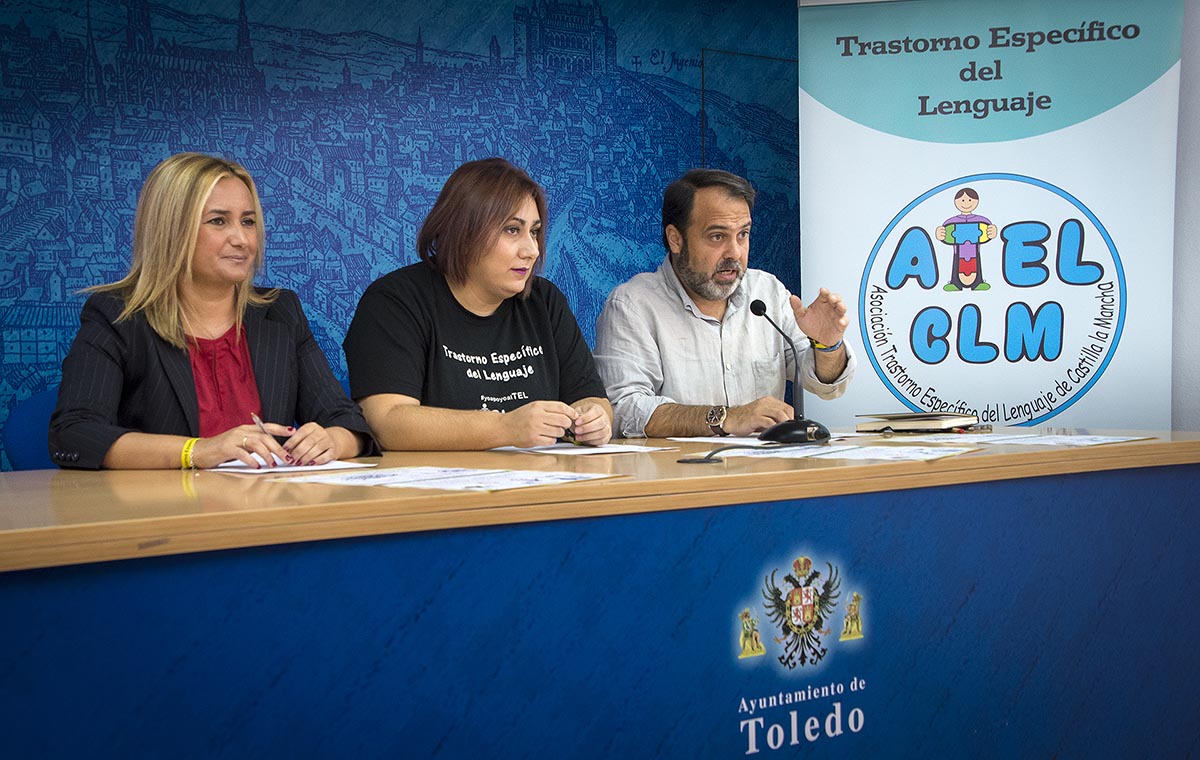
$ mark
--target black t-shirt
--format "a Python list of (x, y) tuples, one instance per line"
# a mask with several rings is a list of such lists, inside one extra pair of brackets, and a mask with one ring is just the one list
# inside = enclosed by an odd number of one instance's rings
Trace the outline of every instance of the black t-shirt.
[(394, 271), (373, 282), (363, 294), (343, 344), (354, 399), (387, 392), (417, 398), (422, 405), (451, 409), (512, 411), (533, 400), (557, 400), (569, 404), (588, 397), (606, 397), (589, 349), (562, 293), (551, 282), (535, 276), (528, 298), (510, 297), (490, 317), (477, 316), (458, 304), (442, 274), (423, 261)]

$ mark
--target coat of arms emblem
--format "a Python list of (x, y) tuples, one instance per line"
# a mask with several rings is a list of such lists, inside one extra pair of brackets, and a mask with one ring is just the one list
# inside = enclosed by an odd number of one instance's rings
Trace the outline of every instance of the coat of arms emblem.
[(782, 637), (774, 637), (774, 642), (784, 645), (784, 651), (778, 658), (779, 662), (789, 669), (819, 662), (829, 652), (820, 639), (830, 633), (825, 626), (835, 610), (839, 596), (840, 580), (837, 568), (827, 562), (828, 576), (822, 580), (820, 571), (814, 571), (811, 557), (799, 557), (793, 562), (792, 571), (783, 580), (791, 586), (786, 592), (775, 583), (777, 569), (766, 579), (763, 594), (767, 614), (780, 631)]

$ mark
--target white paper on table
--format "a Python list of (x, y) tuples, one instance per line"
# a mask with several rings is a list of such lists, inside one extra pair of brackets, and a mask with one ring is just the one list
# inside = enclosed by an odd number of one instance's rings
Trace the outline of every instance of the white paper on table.
[(600, 454), (632, 453), (677, 450), (677, 447), (657, 447), (633, 445), (609, 444), (598, 446), (579, 445), (567, 442), (560, 442), (551, 445), (525, 448), (512, 446), (498, 447), (490, 450), (494, 451), (526, 453), (540, 453), (573, 456)]
[(238, 460), (231, 460), (221, 463), (211, 470), (223, 472), (255, 474), (274, 474), (296, 472), (312, 472), (367, 468), (373, 468), (378, 465), (374, 463), (359, 463), (336, 460), (320, 465), (290, 465), (276, 455), (272, 454), (275, 462), (275, 467), (265, 467), (265, 461), (258, 453), (251, 453), (252, 457), (258, 462), (259, 468), (252, 467)]
[(1036, 445), (1054, 445), (1082, 447), (1140, 440), (1152, 440), (1154, 436), (1111, 436), (1089, 435), (1034, 435), (1003, 441), (1006, 443)]
[(484, 491), (500, 490), (614, 477), (610, 474), (602, 474), (439, 467), (403, 467), (379, 469), (368, 473), (356, 473), (287, 478), (287, 482), (309, 482), (336, 485), (375, 485), (398, 488), (415, 488)]
[(692, 442), (707, 443), (719, 445), (762, 446), (774, 445), (773, 442), (762, 440), (756, 437), (713, 436), (709, 437), (669, 437), (668, 440), (683, 442)]
[(814, 446), (788, 446), (776, 448), (766, 448), (738, 449), (721, 452), (718, 456), (725, 457), (781, 458), (805, 458), (831, 454), (857, 448), (856, 446), (833, 446), (818, 445)]
[(979, 450), (968, 447), (888, 446), (864, 446), (860, 447), (851, 447), (844, 451), (831, 452), (826, 451), (813, 456), (819, 458), (827, 458), (859, 460), (922, 461), (933, 460)]
[(999, 443), (1019, 442), (1014, 439), (1031, 437), (1035, 434), (1016, 434), (1012, 435), (988, 433), (937, 433), (931, 434), (893, 436), (887, 439), (894, 442), (906, 443), (910, 442), (921, 443), (954, 443), (958, 444)]
[(598, 474), (517, 470), (473, 470), (461, 475), (404, 484), (396, 484), (389, 487), (405, 487), (486, 492), (575, 482), (613, 477), (611, 474)]
[(403, 467), (399, 468), (382, 468), (371, 471), (331, 475), (318, 475), (291, 477), (285, 479), (288, 483), (307, 482), (335, 485), (405, 485), (410, 482), (444, 477), (469, 471), (463, 468), (427, 467)]

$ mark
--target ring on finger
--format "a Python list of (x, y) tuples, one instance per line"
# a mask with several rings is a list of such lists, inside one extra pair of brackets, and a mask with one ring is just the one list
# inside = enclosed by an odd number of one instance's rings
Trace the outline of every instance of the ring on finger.
[(248, 437), (244, 435), (243, 440), (241, 446), (245, 450), (247, 446)]

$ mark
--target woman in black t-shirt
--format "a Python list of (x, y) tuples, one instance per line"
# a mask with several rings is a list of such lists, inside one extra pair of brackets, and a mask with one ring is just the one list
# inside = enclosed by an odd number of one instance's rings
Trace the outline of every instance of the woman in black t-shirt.
[(359, 399), (369, 424), (385, 449), (455, 450), (547, 445), (565, 437), (596, 446), (610, 439), (612, 412), (589, 350), (563, 295), (552, 283), (536, 275), (545, 252), (545, 193), (525, 172), (501, 158), (465, 163), (450, 176), (422, 227), (416, 242), (422, 261), (391, 272), (370, 285), (360, 301), (344, 343), (353, 397)]

